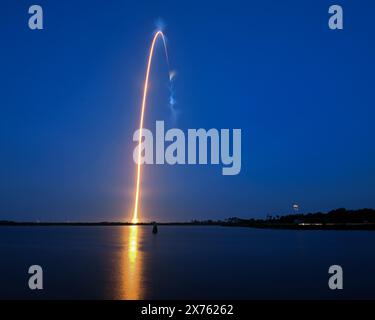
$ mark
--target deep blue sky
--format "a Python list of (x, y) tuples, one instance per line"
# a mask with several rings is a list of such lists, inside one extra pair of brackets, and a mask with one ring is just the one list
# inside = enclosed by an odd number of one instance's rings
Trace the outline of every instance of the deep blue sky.
[[(222, 176), (220, 166), (150, 166), (145, 168), (142, 205), (143, 219), (184, 220), (235, 216), (250, 217), (289, 213), (294, 202), (299, 203), (303, 212), (347, 208), (375, 207), (375, 128), (374, 124), (375, 24), (373, 20), (375, 5), (373, 1), (176, 1), (37, 1), (44, 9), (44, 31), (28, 30), (28, 7), (35, 2), (9, 0), (2, 3), (0, 26), (1, 49), (0, 54), (0, 219), (53, 221), (100, 220), (129, 220), (132, 207), (135, 174), (132, 135), (138, 123), (141, 92), (147, 53), (157, 18), (163, 18), (172, 67), (177, 70), (175, 89), (180, 114), (176, 126), (183, 128), (242, 128), (242, 170), (239, 176)], [(155, 120), (169, 120), (167, 70), (161, 47), (157, 45), (145, 126), (153, 128)], [(344, 9), (344, 31), (328, 30), (328, 6), (340, 3)]]

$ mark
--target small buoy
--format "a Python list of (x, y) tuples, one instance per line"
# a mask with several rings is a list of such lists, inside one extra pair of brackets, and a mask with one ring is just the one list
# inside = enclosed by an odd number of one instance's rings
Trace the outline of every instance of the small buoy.
[(158, 230), (156, 222), (154, 222), (153, 225), (153, 229), (152, 230), (153, 234), (159, 233), (158, 232)]

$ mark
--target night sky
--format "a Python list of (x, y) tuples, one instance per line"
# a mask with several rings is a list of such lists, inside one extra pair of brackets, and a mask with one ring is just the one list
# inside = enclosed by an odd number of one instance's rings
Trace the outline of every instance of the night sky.
[[(138, 125), (144, 75), (150, 42), (157, 25), (163, 24), (168, 43), (171, 66), (177, 73), (174, 86), (178, 119), (173, 123), (168, 105), (168, 70), (161, 44), (157, 44), (144, 126), (153, 130), (156, 120), (165, 120), (168, 127), (189, 128), (242, 128), (242, 170), (238, 176), (221, 176), (221, 166), (146, 166), (142, 181), (141, 220), (182, 221), (194, 219), (213, 219), (231, 217), (263, 217), (267, 214), (291, 213), (293, 203), (299, 203), (301, 212), (326, 211), (341, 207), (352, 209), (375, 206), (375, 99), (374, 95), (375, 53), (375, 1), (242, 1), (83, 1), (37, 1), (44, 9), (44, 30), (31, 31), (28, 27), (28, 7), (35, 2), (6, 0), (2, 2), (0, 25), (0, 220), (55, 221), (125, 221), (131, 219), (135, 181), (135, 166), (132, 155), (135, 144), (131, 138)], [(333, 31), (328, 28), (328, 6), (339, 3), (344, 8), (344, 31)]]

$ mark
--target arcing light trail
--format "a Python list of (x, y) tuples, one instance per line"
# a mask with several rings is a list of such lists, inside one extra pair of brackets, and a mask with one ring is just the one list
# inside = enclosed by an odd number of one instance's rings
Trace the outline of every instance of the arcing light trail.
[[(169, 69), (169, 61), (165, 37), (162, 31), (157, 31), (154, 36), (151, 45), (148, 58), (145, 80), (144, 82), (143, 95), (141, 108), (141, 112), (139, 128), (138, 158), (137, 167), (136, 184), (136, 188), (134, 204), (134, 209), (132, 221), (135, 224), (139, 222), (139, 205), (140, 191), (141, 169), (141, 141), (143, 128), (144, 116), (147, 98), (147, 94), (149, 81), (149, 77), (151, 68), (154, 49), (157, 40), (160, 36), (163, 41), (168, 67)], [(169, 72), (169, 76), (170, 82), (174, 76), (171, 76), (171, 72)]]

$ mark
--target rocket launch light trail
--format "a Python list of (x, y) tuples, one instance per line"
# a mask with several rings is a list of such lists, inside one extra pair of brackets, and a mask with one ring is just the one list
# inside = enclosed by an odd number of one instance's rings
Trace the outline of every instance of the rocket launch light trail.
[[(139, 128), (138, 153), (137, 160), (138, 158), (137, 167), (136, 184), (136, 188), (134, 206), (134, 210), (133, 214), (132, 223), (135, 224), (139, 222), (139, 205), (140, 191), (141, 169), (141, 142), (143, 127), (145, 109), (146, 105), (148, 86), (149, 82), (149, 78), (154, 50), (155, 45), (158, 38), (160, 37), (162, 38), (166, 56), (168, 67), (169, 69), (169, 61), (165, 37), (162, 31), (158, 30), (155, 34), (152, 41), (149, 53), (145, 78), (143, 92), (140, 121)], [(171, 75), (170, 78), (171, 81)]]

